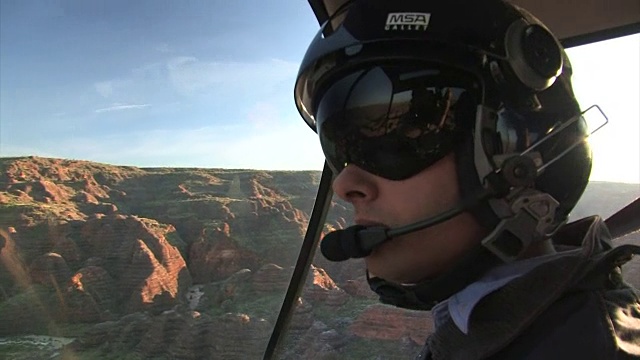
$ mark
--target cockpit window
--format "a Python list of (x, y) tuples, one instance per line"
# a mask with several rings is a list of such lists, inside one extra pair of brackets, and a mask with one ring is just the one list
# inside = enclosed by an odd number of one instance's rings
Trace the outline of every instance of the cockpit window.
[[(296, 112), (292, 94), (297, 68), (307, 45), (317, 31), (317, 23), (306, 1), (264, 6), (261, 1), (177, 3), (149, 1), (123, 2), (1, 1), (0, 10), (0, 358), (129, 359), (261, 359), (269, 341), (309, 223), (324, 162), (318, 139)], [(374, 358), (409, 358), (416, 355), (433, 328), (431, 313), (403, 310), (380, 304), (366, 283), (363, 260), (332, 263), (317, 252), (277, 352), (278, 359)], [(601, 212), (605, 218), (637, 196), (640, 181), (638, 137), (638, 34), (568, 50), (574, 65), (576, 92), (584, 108), (596, 102), (609, 116), (611, 123), (592, 138), (596, 162), (590, 187), (575, 213), (576, 217)], [(347, 202), (333, 198), (322, 233), (351, 226), (354, 217)], [(637, 259), (627, 279), (640, 288)], [(640, 243), (637, 232), (623, 241)]]

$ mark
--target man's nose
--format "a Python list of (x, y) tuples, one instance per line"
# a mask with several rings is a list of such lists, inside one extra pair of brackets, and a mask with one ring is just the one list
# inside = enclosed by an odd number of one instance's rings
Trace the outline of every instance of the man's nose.
[(378, 194), (378, 189), (373, 175), (353, 164), (349, 164), (335, 177), (332, 188), (335, 194), (345, 201), (352, 203), (370, 201), (376, 198)]

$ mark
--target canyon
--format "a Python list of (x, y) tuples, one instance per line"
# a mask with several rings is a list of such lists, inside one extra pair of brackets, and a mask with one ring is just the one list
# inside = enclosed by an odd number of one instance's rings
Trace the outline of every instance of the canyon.
[[(181, 168), (141, 168), (63, 159), (24, 157), (0, 159), (0, 338), (35, 335), (74, 339), (58, 349), (32, 349), (14, 358), (35, 358), (56, 352), (58, 358), (124, 358), (237, 359), (260, 358), (269, 339), (289, 283), (314, 202), (320, 177), (318, 171), (276, 171)], [(369, 289), (361, 259), (339, 263), (325, 260), (317, 251), (285, 336), (279, 356), (284, 359), (370, 358), (383, 352), (386, 358), (412, 358), (433, 330), (431, 313), (405, 310), (380, 304)], [(596, 204), (608, 216), (638, 193), (638, 184), (593, 184), (585, 195), (583, 206), (575, 210), (575, 216), (592, 216)], [(333, 199), (322, 233), (349, 226), (353, 217), (346, 203)], [(640, 287), (640, 262), (636, 259), (624, 268), (627, 280)], [(640, 243), (638, 232), (618, 241)]]

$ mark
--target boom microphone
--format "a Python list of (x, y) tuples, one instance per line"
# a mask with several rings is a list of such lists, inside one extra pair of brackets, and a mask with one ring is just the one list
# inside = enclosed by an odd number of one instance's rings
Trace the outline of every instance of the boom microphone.
[(369, 255), (374, 248), (385, 241), (390, 239), (388, 233), (389, 229), (381, 226), (367, 227), (359, 225), (355, 225), (342, 230), (337, 230), (327, 234), (323, 239), (321, 243), (321, 252), (328, 260), (337, 262), (346, 260), (350, 258), (360, 258)]
[(450, 219), (475, 206), (482, 200), (486, 199), (490, 196), (490, 192), (484, 191), (477, 195), (460, 202), (455, 206), (449, 210), (427, 219), (407, 225), (395, 228), (389, 228), (382, 226), (373, 226), (369, 227), (360, 225), (355, 225), (342, 230), (337, 230), (327, 234), (320, 243), (321, 251), (324, 257), (328, 260), (336, 262), (344, 261), (350, 258), (360, 258), (368, 256), (374, 248), (385, 242), (395, 237), (403, 235), (436, 225)]

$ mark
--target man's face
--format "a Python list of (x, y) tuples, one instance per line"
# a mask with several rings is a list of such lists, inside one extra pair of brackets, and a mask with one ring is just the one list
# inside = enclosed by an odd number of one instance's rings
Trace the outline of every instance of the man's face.
[[(338, 174), (333, 184), (333, 190), (339, 197), (353, 205), (355, 214), (355, 223), (362, 225), (381, 225), (392, 228), (406, 225), (432, 217), (455, 206), (460, 199), (457, 181), (455, 161), (453, 155), (449, 155), (417, 174), (407, 179), (398, 181), (389, 180), (372, 174), (354, 165), (349, 165)], [(391, 239), (378, 247), (365, 259), (369, 272), (374, 276), (398, 283), (413, 283), (436, 276), (446, 270), (467, 251), (480, 241), (485, 232), (469, 213), (463, 213), (455, 218), (428, 228)]]

